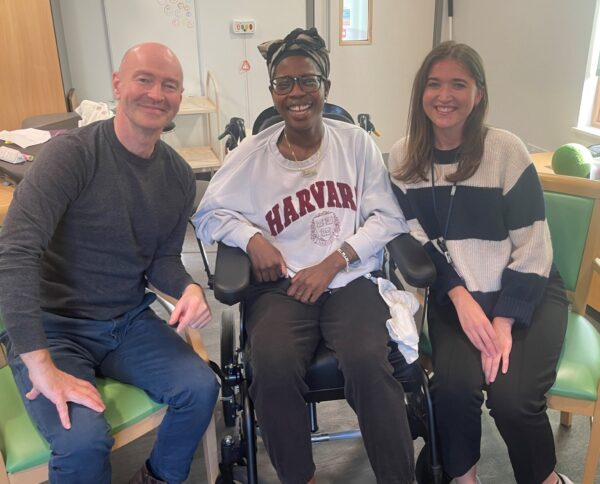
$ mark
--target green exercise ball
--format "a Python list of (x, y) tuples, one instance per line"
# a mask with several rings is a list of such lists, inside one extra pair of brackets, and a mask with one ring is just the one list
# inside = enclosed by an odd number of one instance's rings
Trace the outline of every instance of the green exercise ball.
[(574, 143), (568, 143), (558, 148), (554, 153), (552, 159), (552, 168), (556, 174), (573, 176), (585, 178), (589, 178), (590, 166), (593, 161), (592, 155), (589, 149), (580, 144)]

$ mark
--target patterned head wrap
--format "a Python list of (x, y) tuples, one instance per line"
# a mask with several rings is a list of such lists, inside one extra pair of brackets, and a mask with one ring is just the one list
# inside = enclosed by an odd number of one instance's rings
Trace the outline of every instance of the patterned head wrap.
[(313, 60), (324, 78), (328, 78), (330, 70), (329, 52), (326, 48), (324, 40), (320, 36), (316, 28), (313, 27), (307, 30), (298, 28), (289, 33), (283, 40), (279, 39), (266, 42), (259, 45), (258, 48), (261, 54), (266, 60), (270, 79), (273, 79), (275, 69), (279, 62), (285, 58), (291, 56), (307, 56)]

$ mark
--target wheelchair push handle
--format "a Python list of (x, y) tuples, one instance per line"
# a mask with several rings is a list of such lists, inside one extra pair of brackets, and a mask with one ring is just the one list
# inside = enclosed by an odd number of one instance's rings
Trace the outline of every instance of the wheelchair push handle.
[(219, 141), (228, 136), (228, 138), (225, 144), (227, 149), (225, 150), (230, 151), (237, 147), (241, 141), (245, 138), (246, 134), (245, 128), (245, 124), (243, 119), (238, 117), (232, 117), (229, 122), (226, 126), (224, 131), (218, 137)]
[(219, 141), (224, 138), (228, 135), (234, 137), (240, 141), (245, 137), (245, 124), (243, 119), (238, 117), (232, 117), (227, 125), (225, 126), (225, 130), (218, 137)]
[(371, 120), (370, 114), (364, 113), (360, 113), (357, 118), (359, 126), (370, 134), (374, 134), (375, 136), (380, 137), (381, 135)]

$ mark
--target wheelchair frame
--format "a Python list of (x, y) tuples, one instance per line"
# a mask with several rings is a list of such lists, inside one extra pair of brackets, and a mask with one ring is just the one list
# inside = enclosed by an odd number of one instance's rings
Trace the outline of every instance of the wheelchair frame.
[[(235, 483), (239, 478), (239, 469), (246, 467), (246, 483), (256, 484), (258, 480), (256, 453), (257, 438), (256, 423), (252, 402), (248, 394), (248, 368), (243, 348), (245, 344), (245, 325), (244, 303), (240, 307), (240, 329), (236, 339), (235, 314), (231, 309), (223, 311), (221, 331), (221, 352), (222, 402), (225, 425), (229, 427), (237, 427), (237, 435), (227, 435), (222, 439), (219, 483)], [(443, 474), (439, 456), (432, 404), (428, 388), (428, 376), (418, 362), (400, 368), (394, 367), (394, 374), (403, 384), (406, 397), (406, 407), (413, 440), (421, 436), (426, 444), (417, 458), (416, 471), (418, 484), (441, 483), (449, 481)], [(214, 283), (215, 297), (222, 302), (231, 305), (241, 302), (244, 288), (250, 283), (250, 262), (247, 256), (241, 249), (231, 247), (219, 243)], [(401, 234), (388, 245), (388, 251), (407, 283), (415, 287), (427, 288), (435, 278), (435, 268), (418, 242), (408, 234)], [(316, 402), (343, 399), (343, 376), (338, 386), (331, 388), (310, 389), (307, 398), (307, 410), (309, 414), (313, 443), (359, 437), (360, 430), (325, 433), (318, 433)], [(412, 372), (413, 378), (409, 381), (406, 376)]]
[[(219, 483), (236, 483), (238, 476), (237, 470), (246, 467), (246, 483), (256, 484), (258, 480), (256, 453), (257, 435), (253, 405), (248, 393), (248, 369), (243, 350), (245, 344), (244, 305), (240, 303), (240, 328), (236, 344), (235, 316), (233, 310), (225, 310), (222, 315), (221, 338), (221, 367), (215, 369), (222, 379), (222, 402), (225, 425), (229, 427), (238, 426), (238, 436), (226, 435), (221, 442), (221, 455)], [(428, 389), (429, 379), (423, 368), (416, 362), (403, 368), (415, 374), (412, 381), (401, 381), (405, 389), (406, 404), (413, 441), (419, 436), (423, 437), (426, 443), (419, 455), (416, 465), (417, 481), (421, 484), (449, 482), (443, 474), (439, 457), (432, 404)], [(209, 280), (209, 287), (213, 288), (217, 299), (225, 304), (232, 305), (242, 301), (244, 289), (250, 284), (250, 261), (242, 250), (219, 243), (215, 273), (211, 274), (202, 243), (197, 240)], [(419, 243), (408, 234), (402, 234), (387, 246), (390, 257), (390, 267), (397, 267), (408, 284), (418, 288), (427, 288), (435, 279), (435, 267)], [(316, 402), (343, 399), (343, 375), (338, 371), (341, 377), (337, 387), (318, 391), (309, 390), (307, 401), (313, 443), (359, 437), (360, 431), (356, 430), (328, 433), (318, 433)], [(227, 142), (229, 149), (234, 149), (243, 138), (243, 121), (238, 118), (233, 118), (220, 138), (228, 136)], [(283, 119), (272, 106), (260, 113), (254, 123), (252, 133), (255, 134)], [(353, 118), (345, 109), (325, 102), (323, 116), (354, 124)], [(378, 133), (368, 114), (360, 114), (359, 125), (369, 133)], [(390, 270), (388, 275), (398, 288), (402, 286), (394, 271)], [(418, 388), (421, 392), (410, 391), (407, 387), (409, 383)], [(401, 377), (398, 369), (394, 367), (394, 376)], [(426, 311), (425, 306), (422, 313), (424, 321)]]

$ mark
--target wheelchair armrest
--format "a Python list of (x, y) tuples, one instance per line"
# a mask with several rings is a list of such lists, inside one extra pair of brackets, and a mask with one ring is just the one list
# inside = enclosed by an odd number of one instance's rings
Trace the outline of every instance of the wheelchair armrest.
[(241, 249), (236, 247), (232, 247), (220, 242), (218, 246), (214, 278), (214, 292), (216, 299), (225, 304), (232, 305), (240, 301), (243, 297), (245, 290), (250, 285), (250, 276), (251, 270), (250, 260), (246, 253)]
[(390, 255), (404, 279), (409, 285), (419, 288), (425, 288), (433, 284), (437, 276), (435, 267), (431, 259), (421, 244), (407, 232), (399, 235), (387, 244), (387, 248)]

